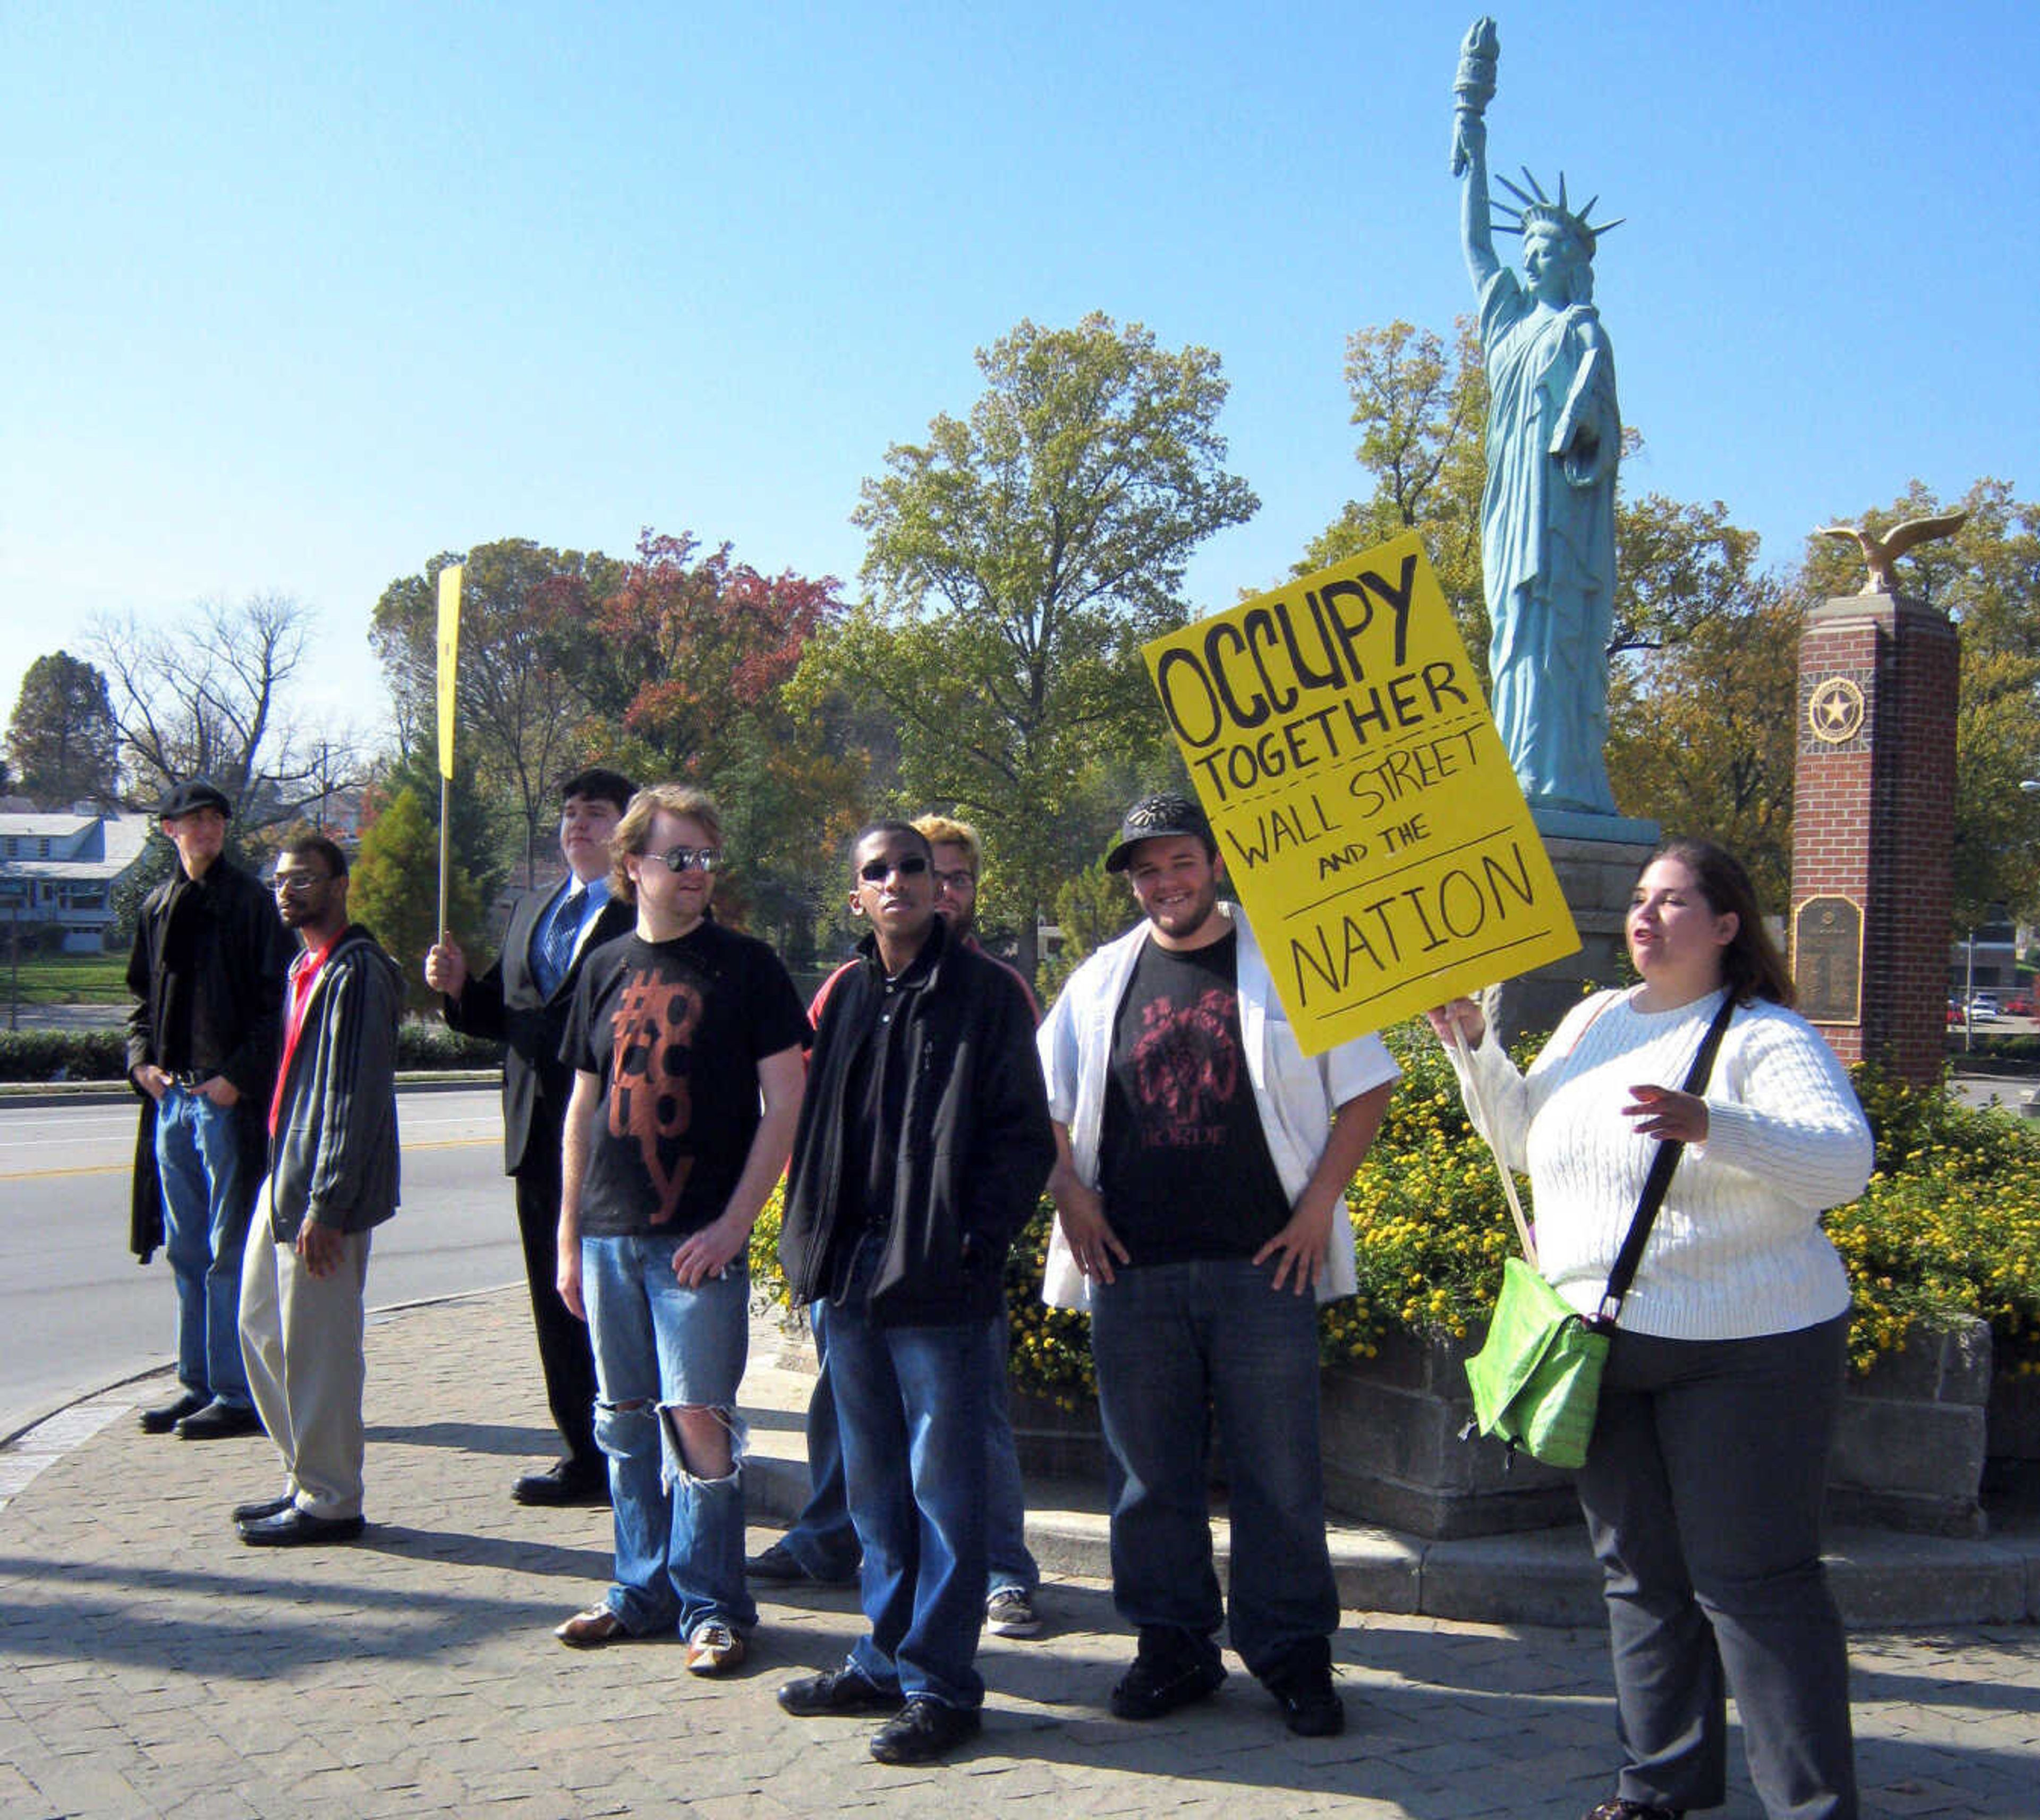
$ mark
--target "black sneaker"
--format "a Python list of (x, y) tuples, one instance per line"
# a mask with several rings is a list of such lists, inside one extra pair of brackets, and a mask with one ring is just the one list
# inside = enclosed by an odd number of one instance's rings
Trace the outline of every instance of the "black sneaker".
[(1345, 1708), (1334, 1688), (1328, 1662), (1309, 1662), (1268, 1673), (1262, 1682), (1279, 1706), (1290, 1731), (1304, 1737), (1329, 1737), (1341, 1734), (1345, 1726)]
[(870, 1739), (870, 1751), (877, 1761), (892, 1765), (911, 1765), (938, 1761), (960, 1743), (977, 1734), (982, 1724), (979, 1710), (946, 1705), (925, 1696), (916, 1696)]
[(1226, 1670), (1213, 1654), (1186, 1631), (1161, 1626), (1144, 1627), (1135, 1662), (1109, 1694), (1109, 1708), (1114, 1715), (1126, 1720), (1145, 1720), (1160, 1717), (1212, 1693), (1225, 1679)]
[(777, 1584), (809, 1583), (832, 1587), (855, 1584), (859, 1576), (854, 1564), (847, 1574), (820, 1574), (811, 1572), (782, 1540), (747, 1559), (744, 1567), (748, 1578)]
[(777, 1691), (777, 1701), (784, 1711), (795, 1716), (835, 1716), (899, 1711), (904, 1697), (898, 1690), (884, 1690), (848, 1664), (835, 1670), (826, 1670), (786, 1683)]
[(183, 1419), (206, 1407), (211, 1399), (186, 1392), (169, 1403), (140, 1411), (138, 1418), (140, 1430), (146, 1434), (159, 1434), (172, 1433)]
[(1684, 1820), (1685, 1810), (1656, 1805), (1642, 1803), (1618, 1797), (1599, 1804), (1585, 1816), (1584, 1820)]

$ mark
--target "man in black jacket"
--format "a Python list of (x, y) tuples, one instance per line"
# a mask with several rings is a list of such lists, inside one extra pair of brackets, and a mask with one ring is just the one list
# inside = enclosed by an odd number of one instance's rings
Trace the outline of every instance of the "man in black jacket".
[(444, 996), (444, 1018), (453, 1030), (503, 1042), (505, 1173), (513, 1177), (527, 1281), (549, 1406), (566, 1452), (551, 1468), (522, 1475), (512, 1487), (516, 1501), (534, 1506), (607, 1502), (608, 1468), (592, 1434), (596, 1379), (587, 1327), (566, 1308), (556, 1286), (562, 1127), (574, 1082), (558, 1054), (582, 961), (595, 947), (632, 929), (631, 908), (609, 897), (610, 839), (636, 787), (616, 771), (591, 767), (562, 783), (560, 845), (569, 874), (560, 885), (521, 896), (512, 907), (501, 952), (486, 973), (471, 977), (461, 948), (447, 935), (425, 958), (425, 980)]
[(851, 1516), (863, 1553), (861, 1595), (870, 1630), (841, 1667), (790, 1682), (778, 1694), (782, 1707), (800, 1717), (899, 1710), (872, 1739), (872, 1755), (889, 1764), (934, 1761), (978, 1731), (984, 1685), (973, 1665), (987, 1596), (985, 1446), (991, 1366), (985, 1327), (1003, 1303), (1003, 1267), (1012, 1238), (1035, 1204), (1055, 1154), (1026, 993), (1010, 969), (949, 939), (935, 914), (930, 843), (908, 824), (886, 821), (866, 830), (854, 846), (854, 900), (872, 931), (828, 1003), (817, 1030), (788, 1182), (780, 1254), (794, 1299), (817, 1304), (837, 1406)]
[(199, 1441), (257, 1431), (239, 1347), (238, 1310), (242, 1250), (263, 1160), (291, 946), (268, 891), (223, 855), (231, 801), (202, 778), (174, 786), (158, 805), (162, 832), (177, 852), (176, 870), (147, 896), (139, 911), (126, 981), (136, 1001), (128, 1021), (126, 1057), (130, 1081), (146, 1098), (136, 1152), (130, 1243), (144, 1263), (162, 1242), (173, 1273), (179, 1300), (177, 1399), (141, 1414), (142, 1429)]

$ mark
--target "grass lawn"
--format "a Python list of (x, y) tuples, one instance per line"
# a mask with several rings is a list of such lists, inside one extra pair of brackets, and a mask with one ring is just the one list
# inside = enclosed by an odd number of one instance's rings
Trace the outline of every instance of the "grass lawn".
[[(21, 1003), (36, 1004), (125, 1005), (131, 1001), (125, 982), (126, 956), (112, 954), (44, 956), (23, 954), (20, 959), (18, 979)], [(6, 993), (11, 984), (5, 937), (0, 937), (0, 993)]]

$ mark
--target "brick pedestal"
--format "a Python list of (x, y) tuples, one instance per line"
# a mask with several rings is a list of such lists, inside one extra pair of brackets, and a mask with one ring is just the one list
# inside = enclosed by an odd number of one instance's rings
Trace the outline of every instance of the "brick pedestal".
[(1791, 919), (1792, 961), (1804, 1011), (1845, 1062), (1874, 1059), (1904, 1077), (1924, 1083), (1935, 1077), (1943, 1054), (1947, 946), (1951, 923), (1958, 649), (1956, 631), (1944, 615), (1901, 596), (1882, 595), (1829, 600), (1810, 613), (1800, 646)]

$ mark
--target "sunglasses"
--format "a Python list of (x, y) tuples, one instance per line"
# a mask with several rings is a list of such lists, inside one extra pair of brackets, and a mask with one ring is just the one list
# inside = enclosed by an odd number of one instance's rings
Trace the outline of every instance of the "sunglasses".
[(706, 874), (712, 874), (718, 869), (721, 859), (720, 851), (711, 847), (690, 847), (681, 844), (663, 853), (649, 854), (644, 856), (647, 860), (664, 865), (672, 872), (678, 874), (697, 868)]
[(273, 890), (276, 895), (293, 896), (300, 895), (332, 882), (335, 874), (276, 874), (273, 884)]
[(890, 859), (877, 859), (867, 862), (858, 869), (858, 877), (866, 882), (881, 883), (891, 874), (907, 878), (918, 877), (929, 870), (929, 862), (923, 855), (909, 854)]

